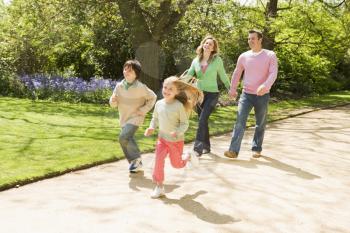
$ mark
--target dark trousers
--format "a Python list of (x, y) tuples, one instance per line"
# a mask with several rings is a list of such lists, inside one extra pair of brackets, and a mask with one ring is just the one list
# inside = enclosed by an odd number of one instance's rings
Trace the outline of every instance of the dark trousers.
[(197, 127), (196, 139), (194, 145), (194, 149), (200, 156), (203, 152), (203, 148), (210, 151), (211, 144), (210, 146), (210, 139), (208, 123), (209, 118), (211, 114), (215, 108), (219, 98), (219, 93), (204, 92), (204, 100), (202, 104), (201, 105), (197, 107), (197, 113), (199, 117), (198, 128)]

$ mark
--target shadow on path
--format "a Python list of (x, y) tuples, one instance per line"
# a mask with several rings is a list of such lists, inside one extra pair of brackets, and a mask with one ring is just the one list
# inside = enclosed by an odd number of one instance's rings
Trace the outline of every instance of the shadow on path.
[(237, 222), (242, 221), (225, 214), (221, 214), (213, 210), (211, 210), (205, 207), (201, 203), (194, 200), (196, 198), (200, 195), (208, 193), (205, 191), (201, 190), (192, 195), (188, 194), (184, 196), (179, 199), (171, 199), (166, 197), (159, 199), (161, 200), (166, 204), (171, 205), (176, 204), (174, 205), (178, 205), (186, 211), (193, 213), (196, 217), (206, 222), (212, 223), (215, 224), (226, 224), (234, 222)]
[(249, 168), (256, 168), (259, 166), (267, 166), (287, 172), (291, 174), (300, 178), (311, 180), (313, 179), (317, 179), (322, 178), (319, 176), (303, 170), (300, 168), (295, 167), (287, 164), (275, 159), (271, 158), (267, 156), (261, 156), (261, 158), (257, 159), (250, 159), (249, 161), (245, 160), (233, 159), (229, 159), (223, 158), (215, 154), (211, 153), (207, 155), (216, 162), (228, 164), (229, 163), (236, 164), (242, 167)]
[[(140, 188), (145, 188), (153, 190), (153, 189), (155, 186), (155, 185), (152, 180), (153, 179), (146, 178), (143, 171), (136, 173), (130, 173), (129, 178), (130, 176), (129, 187), (129, 188), (135, 191), (140, 191)], [(171, 192), (177, 188), (181, 187), (178, 185), (170, 185), (164, 184), (164, 189), (165, 187), (166, 192)]]

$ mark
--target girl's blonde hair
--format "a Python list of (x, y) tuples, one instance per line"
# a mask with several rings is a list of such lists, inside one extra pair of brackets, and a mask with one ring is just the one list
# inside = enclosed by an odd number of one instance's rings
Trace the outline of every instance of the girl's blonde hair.
[(206, 41), (206, 40), (210, 39), (214, 42), (214, 46), (213, 50), (210, 55), (208, 62), (210, 62), (219, 52), (219, 45), (217, 40), (214, 36), (210, 35), (207, 35), (201, 42), (199, 46), (197, 47), (196, 52), (199, 58), (199, 61), (201, 61), (203, 57), (203, 53), (204, 51), (203, 46)]
[(170, 76), (172, 77), (169, 77), (164, 80), (164, 84), (169, 83), (173, 84), (176, 88), (178, 92), (175, 96), (175, 98), (183, 104), (187, 113), (191, 113), (193, 109), (197, 104), (202, 103), (203, 99), (203, 93), (198, 88), (194, 87), (187, 83), (180, 80), (179, 77), (175, 76)]

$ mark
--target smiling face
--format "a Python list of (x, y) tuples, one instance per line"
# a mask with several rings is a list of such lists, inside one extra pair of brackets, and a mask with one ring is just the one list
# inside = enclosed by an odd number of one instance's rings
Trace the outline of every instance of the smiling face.
[(174, 100), (176, 95), (178, 94), (178, 91), (175, 85), (170, 81), (165, 81), (163, 85), (162, 92), (164, 98), (166, 102), (170, 102)]
[(123, 70), (123, 74), (125, 79), (128, 83), (132, 83), (134, 82), (136, 78), (136, 74), (134, 70), (133, 70), (131, 66), (125, 66)]
[(262, 46), (262, 38), (259, 39), (258, 34), (256, 33), (249, 33), (248, 38), (248, 42), (249, 46), (253, 51), (257, 51), (261, 50)]
[(215, 45), (213, 40), (212, 39), (209, 39), (205, 40), (205, 41), (203, 45), (203, 48), (204, 52), (212, 53), (210, 52), (214, 51)]

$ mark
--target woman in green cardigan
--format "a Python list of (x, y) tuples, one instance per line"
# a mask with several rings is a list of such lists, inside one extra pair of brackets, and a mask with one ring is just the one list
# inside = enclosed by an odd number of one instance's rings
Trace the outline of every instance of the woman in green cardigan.
[(200, 156), (204, 153), (210, 153), (210, 145), (208, 121), (210, 115), (214, 110), (219, 98), (218, 81), (217, 77), (219, 74), (219, 77), (229, 91), (230, 83), (225, 71), (222, 59), (218, 54), (219, 50), (218, 42), (213, 36), (209, 35), (204, 38), (196, 51), (197, 57), (193, 61), (187, 75), (195, 76), (197, 80), (197, 87), (204, 92), (204, 102), (196, 109), (199, 117), (199, 122), (194, 146), (193, 150), (196, 155)]

